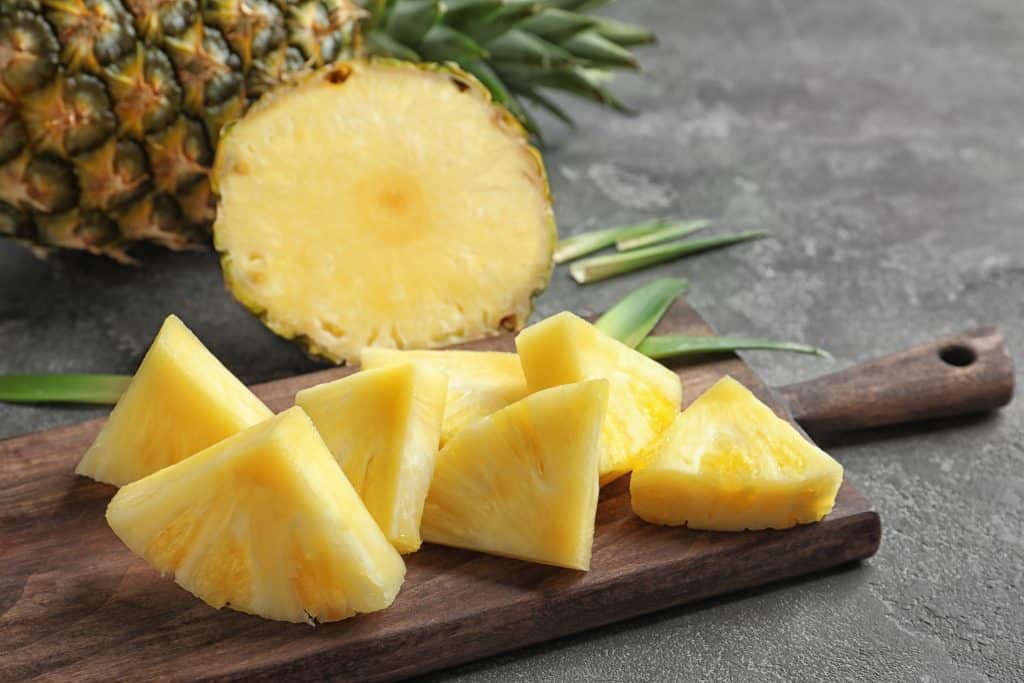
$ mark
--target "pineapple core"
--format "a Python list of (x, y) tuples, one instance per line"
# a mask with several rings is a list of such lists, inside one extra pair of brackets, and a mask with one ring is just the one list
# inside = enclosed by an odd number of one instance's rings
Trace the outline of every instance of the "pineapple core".
[(299, 392), (295, 401), (311, 418), (347, 477), (390, 542), (402, 553), (417, 551), (421, 543), (419, 530), (423, 506), (434, 470), (444, 410), (447, 378), (441, 371), (426, 366), (400, 364), (362, 372)]
[(642, 519), (657, 524), (686, 526), (696, 529), (731, 531), (786, 528), (820, 520), (832, 509), (843, 477), (843, 467), (758, 400), (745, 386), (727, 376), (705, 392), (676, 419), (632, 475), (630, 488), (633, 511)]
[(681, 382), (677, 374), (604, 333), (586, 321), (568, 312), (563, 311), (522, 331), (515, 340), (530, 391), (535, 391), (549, 387), (591, 379), (607, 379), (611, 384), (609, 407), (603, 424), (600, 449), (600, 473), (602, 486), (632, 470), (641, 452), (670, 425), (678, 413), (682, 398)]
[(368, 348), (362, 352), (361, 365), (365, 370), (405, 362), (411, 362), (435, 368), (447, 375), (449, 381), (441, 437), (441, 447), (451, 440), (462, 428), (523, 398), (528, 394), (526, 383), (518, 356), (513, 353), (465, 351), (406, 351)]
[(357, 361), (363, 347), (419, 348), (442, 346), (519, 328), (529, 316), (533, 296), (547, 285), (555, 234), (544, 168), (518, 123), (471, 76), (442, 67), (381, 62), (353, 62), (330, 67), (260, 100), (222, 139), (213, 173), (220, 200), (214, 232), (229, 289), (276, 333), (302, 341), (311, 353), (337, 361)]
[(609, 382), (599, 380), (564, 386), (538, 392), (464, 428), (440, 452), (424, 511), (421, 533), (430, 542), (580, 570), (589, 570), (598, 497), (598, 439), (608, 400)]
[(271, 619), (295, 622), (333, 621), (386, 608), (393, 602), (404, 579), (405, 567), (400, 555), (389, 543), (338, 466), (310, 419), (296, 407), (223, 441), (187, 459), (122, 488), (109, 503), (106, 519), (115, 533), (131, 549), (161, 573), (171, 573), (178, 584), (215, 608), (225, 607)]
[(171, 315), (165, 321), (127, 389), (118, 402), (99, 435), (77, 466), (76, 473), (110, 484), (122, 486), (184, 459), (221, 440), (272, 416), (272, 412), (216, 359), (178, 318)]

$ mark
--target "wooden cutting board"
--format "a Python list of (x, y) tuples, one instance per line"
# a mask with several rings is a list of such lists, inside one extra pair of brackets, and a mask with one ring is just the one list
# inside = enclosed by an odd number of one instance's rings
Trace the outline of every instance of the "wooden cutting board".
[[(388, 680), (437, 669), (674, 606), (831, 567), (871, 556), (880, 545), (880, 516), (849, 481), (843, 482), (834, 511), (823, 522), (783, 531), (713, 533), (648, 525), (632, 515), (625, 479), (601, 492), (591, 572), (583, 573), (430, 545), (407, 558), (408, 575), (399, 597), (389, 610), (319, 627), (273, 622), (228, 610), (215, 611), (158, 574), (124, 547), (104, 522), (104, 510), (114, 488), (72, 475), (74, 465), (100, 429), (101, 420), (0, 441), (0, 681), (25, 678), (135, 680), (210, 678)], [(743, 361), (732, 356), (678, 367), (687, 404), (724, 374), (738, 378), (785, 417), (788, 412)], [(257, 386), (256, 391), (275, 410), (289, 406), (297, 390), (350, 373), (340, 368)], [(664, 319), (658, 333), (712, 334), (710, 327), (684, 302), (679, 302)], [(512, 350), (511, 335), (468, 345), (473, 348)]]

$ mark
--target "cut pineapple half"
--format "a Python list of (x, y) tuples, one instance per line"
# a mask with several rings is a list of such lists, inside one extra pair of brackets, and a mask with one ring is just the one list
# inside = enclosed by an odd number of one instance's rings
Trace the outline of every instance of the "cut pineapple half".
[(606, 484), (632, 470), (640, 453), (671, 424), (678, 413), (682, 399), (682, 386), (677, 374), (602, 332), (586, 321), (568, 312), (563, 312), (546, 319), (521, 332), (515, 340), (529, 389), (535, 391), (554, 386), (598, 378), (608, 379), (611, 384), (609, 404), (602, 431), (600, 465), (601, 485)]
[(113, 485), (122, 486), (177, 462), (240, 431), (272, 416), (272, 412), (246, 387), (221, 364), (177, 317), (171, 315), (165, 321), (127, 389), (121, 397), (97, 438), (76, 467), (76, 473)]
[(384, 609), (392, 603), (404, 579), (405, 566), (398, 552), (390, 545), (340, 469), (308, 417), (298, 408), (293, 408), (181, 462), (120, 489), (107, 508), (107, 522), (122, 541), (161, 573), (172, 573), (176, 582), (211, 606), (230, 608), (271, 619), (295, 622), (340, 620), (351, 615)]
[(219, 148), (213, 178), (220, 200), (214, 232), (229, 289), (276, 333), (302, 341), (311, 353), (339, 362), (356, 360), (364, 346), (419, 348), (447, 345), (521, 327), (530, 315), (533, 297), (547, 285), (556, 234), (546, 178), (540, 157), (513, 116), (492, 101), (480, 82), (456, 68), (383, 61), (338, 63), (260, 100), (225, 136)]
[(425, 507), (421, 531), (425, 541), (580, 570), (589, 570), (598, 495), (597, 466), (600, 429), (608, 401), (608, 382), (598, 380), (538, 392), (464, 428), (440, 453)]
[(518, 356), (513, 353), (465, 351), (406, 351), (368, 348), (363, 351), (361, 358), (362, 368), (369, 369), (405, 362), (427, 365), (445, 373), (449, 381), (441, 439), (442, 446), (464, 427), (525, 397), (528, 393), (525, 379)]
[(843, 477), (843, 467), (773, 412), (738, 381), (726, 376), (705, 392), (678, 417), (631, 476), (631, 504), (638, 517), (657, 524), (688, 526), (697, 529), (728, 531), (786, 528), (820, 520), (832, 509)]
[(421, 543), (419, 530), (423, 507), (434, 469), (444, 411), (447, 378), (440, 370), (412, 364), (400, 364), (362, 372), (299, 392), (295, 403), (307, 412), (340, 466), (389, 541), (402, 553), (417, 551)]

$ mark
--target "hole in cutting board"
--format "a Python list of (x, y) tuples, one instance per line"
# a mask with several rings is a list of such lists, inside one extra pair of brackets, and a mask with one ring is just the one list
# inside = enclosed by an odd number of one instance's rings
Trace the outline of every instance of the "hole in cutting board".
[(970, 365), (977, 360), (977, 356), (974, 350), (964, 345), (952, 345), (941, 348), (938, 354), (941, 360), (946, 363), (958, 367), (965, 367)]

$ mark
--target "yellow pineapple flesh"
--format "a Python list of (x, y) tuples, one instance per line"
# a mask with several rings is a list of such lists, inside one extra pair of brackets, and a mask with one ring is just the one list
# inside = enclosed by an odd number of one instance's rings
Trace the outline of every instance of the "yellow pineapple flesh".
[(390, 542), (402, 553), (417, 551), (421, 543), (419, 530), (423, 507), (434, 469), (444, 411), (447, 377), (437, 369), (407, 363), (368, 370), (299, 392), (295, 403), (307, 412), (343, 471)]
[(652, 523), (721, 531), (780, 529), (821, 520), (832, 508), (843, 477), (843, 467), (777, 415), (737, 381), (727, 376), (715, 384), (686, 409), (652, 448), (642, 464), (631, 474), (632, 507), (638, 516)]
[(128, 387), (121, 397), (97, 438), (78, 464), (75, 472), (112, 485), (122, 486), (171, 465), (272, 416), (272, 412), (246, 387), (226, 369), (179, 319), (172, 315), (167, 318)]
[(365, 370), (405, 362), (413, 362), (438, 369), (448, 377), (448, 389), (441, 435), (441, 447), (464, 427), (525, 397), (528, 392), (519, 357), (515, 353), (464, 351), (403, 351), (391, 349), (368, 348), (362, 352), (361, 365)]
[(425, 541), (580, 570), (589, 570), (598, 495), (598, 439), (608, 400), (609, 383), (598, 380), (549, 389), (534, 394), (462, 429), (440, 453), (426, 503), (421, 530)]
[(607, 379), (611, 385), (608, 411), (602, 428), (600, 465), (601, 485), (606, 484), (632, 470), (641, 452), (670, 425), (678, 413), (682, 399), (682, 386), (677, 374), (602, 332), (586, 321), (568, 312), (562, 312), (531, 326), (517, 336), (516, 344), (529, 389), (533, 391), (590, 379)]
[(108, 504), (107, 521), (121, 540), (159, 572), (173, 575), (178, 584), (215, 608), (225, 607), (271, 619), (295, 622), (333, 621), (386, 608), (393, 602), (404, 579), (405, 564), (377, 526), (310, 421), (300, 408), (293, 408), (185, 460), (122, 488)]
[(533, 296), (545, 287), (550, 273), (555, 230), (544, 167), (515, 118), (491, 102), (489, 94), (473, 77), (454, 68), (383, 61), (338, 63), (264, 97), (222, 138), (212, 178), (220, 199), (214, 234), (228, 285), (235, 296), (278, 334), (302, 341), (310, 352), (338, 362), (357, 361), (363, 347), (420, 348), (442, 346), (520, 328), (531, 312)]

